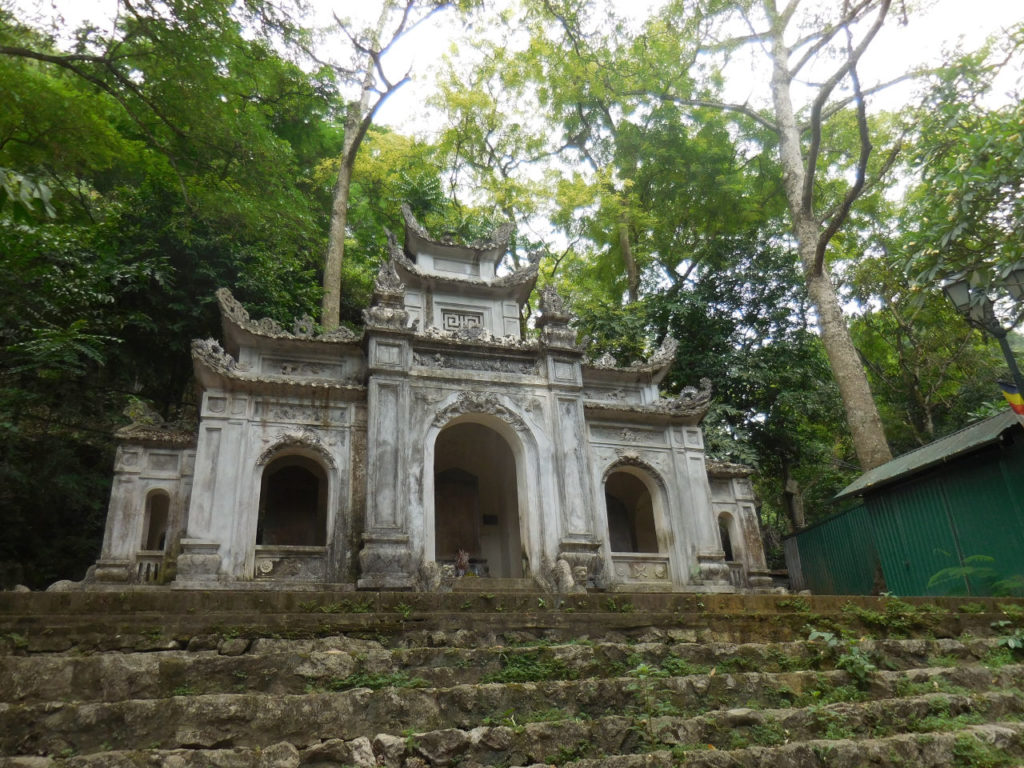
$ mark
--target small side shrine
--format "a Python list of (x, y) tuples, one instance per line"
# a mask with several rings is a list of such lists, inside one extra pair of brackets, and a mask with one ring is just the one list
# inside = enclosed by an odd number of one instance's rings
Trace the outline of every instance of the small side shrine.
[(707, 461), (700, 424), (712, 397), (708, 380), (672, 399), (661, 398), (657, 387), (672, 363), (677, 343), (669, 337), (644, 364), (619, 367), (610, 355), (589, 363), (570, 325), (571, 315), (551, 287), (540, 292), (539, 338), (523, 336), (519, 310), (535, 287), (537, 263), (502, 276), (497, 269), (508, 247), (509, 228), (498, 229), (490, 241), (463, 245), (431, 238), (407, 210), (404, 248), (389, 234), (391, 259), (381, 267), (361, 335), (343, 328), (319, 335), (306, 317), (288, 331), (270, 319), (254, 321), (226, 288), (218, 291), (224, 341), (196, 340), (191, 348), (201, 399), (198, 433), (182, 433), (145, 417), (121, 431), (105, 538), (91, 584), (168, 583), (175, 588), (265, 588), (446, 589), (461, 575), (518, 580), (553, 591), (607, 590), (740, 591), (770, 587), (747, 468)]

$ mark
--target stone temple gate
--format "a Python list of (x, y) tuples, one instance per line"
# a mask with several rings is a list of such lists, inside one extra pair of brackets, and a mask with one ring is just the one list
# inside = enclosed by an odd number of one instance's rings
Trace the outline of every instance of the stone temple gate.
[(519, 313), (537, 281), (536, 263), (501, 277), (495, 272), (508, 247), (509, 229), (499, 229), (490, 242), (459, 245), (431, 238), (407, 210), (404, 248), (391, 238), (391, 258), (380, 270), (362, 334), (343, 329), (317, 335), (307, 317), (288, 332), (272, 320), (254, 321), (225, 288), (218, 292), (224, 339), (193, 341), (194, 370), (202, 395), (198, 432), (182, 432), (157, 423), (135, 423), (121, 431), (103, 550), (94, 572), (93, 584), (168, 583), (177, 588), (350, 587), (361, 589), (445, 589), (459, 576), (532, 580), (548, 590), (748, 590), (770, 586), (747, 469), (706, 460), (700, 424), (710, 401), (709, 381), (670, 400), (659, 396), (658, 385), (673, 361), (676, 343), (670, 338), (643, 364), (621, 367), (608, 355), (589, 363), (570, 326), (571, 316), (553, 289), (540, 291), (539, 339), (522, 336)]

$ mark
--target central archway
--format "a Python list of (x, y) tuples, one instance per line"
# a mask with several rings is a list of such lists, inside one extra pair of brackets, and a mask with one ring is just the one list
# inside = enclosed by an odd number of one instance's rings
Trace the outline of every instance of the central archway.
[(516, 461), (511, 448), (504, 438), (495, 430), (477, 422), (462, 422), (446, 426), (437, 436), (434, 451), (434, 559), (439, 563), (456, 563), (460, 549), (469, 554), (469, 570), (479, 575), (503, 578), (521, 578), (523, 574)]

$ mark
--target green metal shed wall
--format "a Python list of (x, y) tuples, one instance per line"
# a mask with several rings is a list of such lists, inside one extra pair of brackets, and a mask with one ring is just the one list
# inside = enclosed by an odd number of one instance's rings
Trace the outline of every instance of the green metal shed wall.
[(817, 594), (864, 595), (873, 593), (878, 557), (875, 550), (868, 510), (863, 506), (858, 506), (795, 534), (804, 586)]
[(1024, 446), (1011, 445), (994, 447), (957, 460), (914, 481), (882, 489), (866, 497), (865, 504), (889, 591), (901, 595), (958, 594), (988, 594), (990, 582), (978, 577), (945, 581), (929, 588), (929, 580), (943, 569), (959, 566), (973, 555), (994, 559), (988, 566), (1004, 578), (1024, 571)]

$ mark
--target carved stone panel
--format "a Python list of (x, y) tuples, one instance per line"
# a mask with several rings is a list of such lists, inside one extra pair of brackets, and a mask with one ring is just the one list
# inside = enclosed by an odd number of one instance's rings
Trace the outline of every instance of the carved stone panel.
[(540, 367), (539, 361), (492, 356), (485, 357), (476, 355), (454, 354), (438, 352), (415, 352), (413, 359), (415, 365), (433, 368), (469, 370), (526, 375), (537, 375)]
[(342, 407), (317, 405), (313, 404), (263, 399), (256, 402), (254, 406), (254, 417), (262, 421), (289, 423), (311, 424), (323, 427), (342, 425), (346, 424), (348, 420), (348, 408)]
[(634, 426), (595, 425), (590, 428), (591, 438), (596, 442), (619, 444), (638, 444), (663, 446), (667, 443), (664, 431), (647, 429)]
[(178, 474), (180, 454), (168, 452), (154, 452), (149, 453), (147, 459), (147, 469), (162, 474)]
[(484, 313), (477, 311), (470, 311), (451, 309), (446, 308), (441, 310), (441, 326), (444, 331), (453, 331), (465, 328), (480, 327), (484, 325)]
[(668, 555), (650, 554), (617, 553), (612, 556), (614, 582), (622, 584), (667, 584), (672, 580)]
[(257, 581), (312, 582), (324, 582), (326, 575), (326, 553), (323, 547), (283, 547), (257, 546), (256, 551), (254, 576)]
[(260, 373), (297, 378), (322, 378), (339, 379), (344, 377), (345, 369), (343, 365), (323, 361), (288, 359), (276, 357), (263, 357), (260, 363)]

